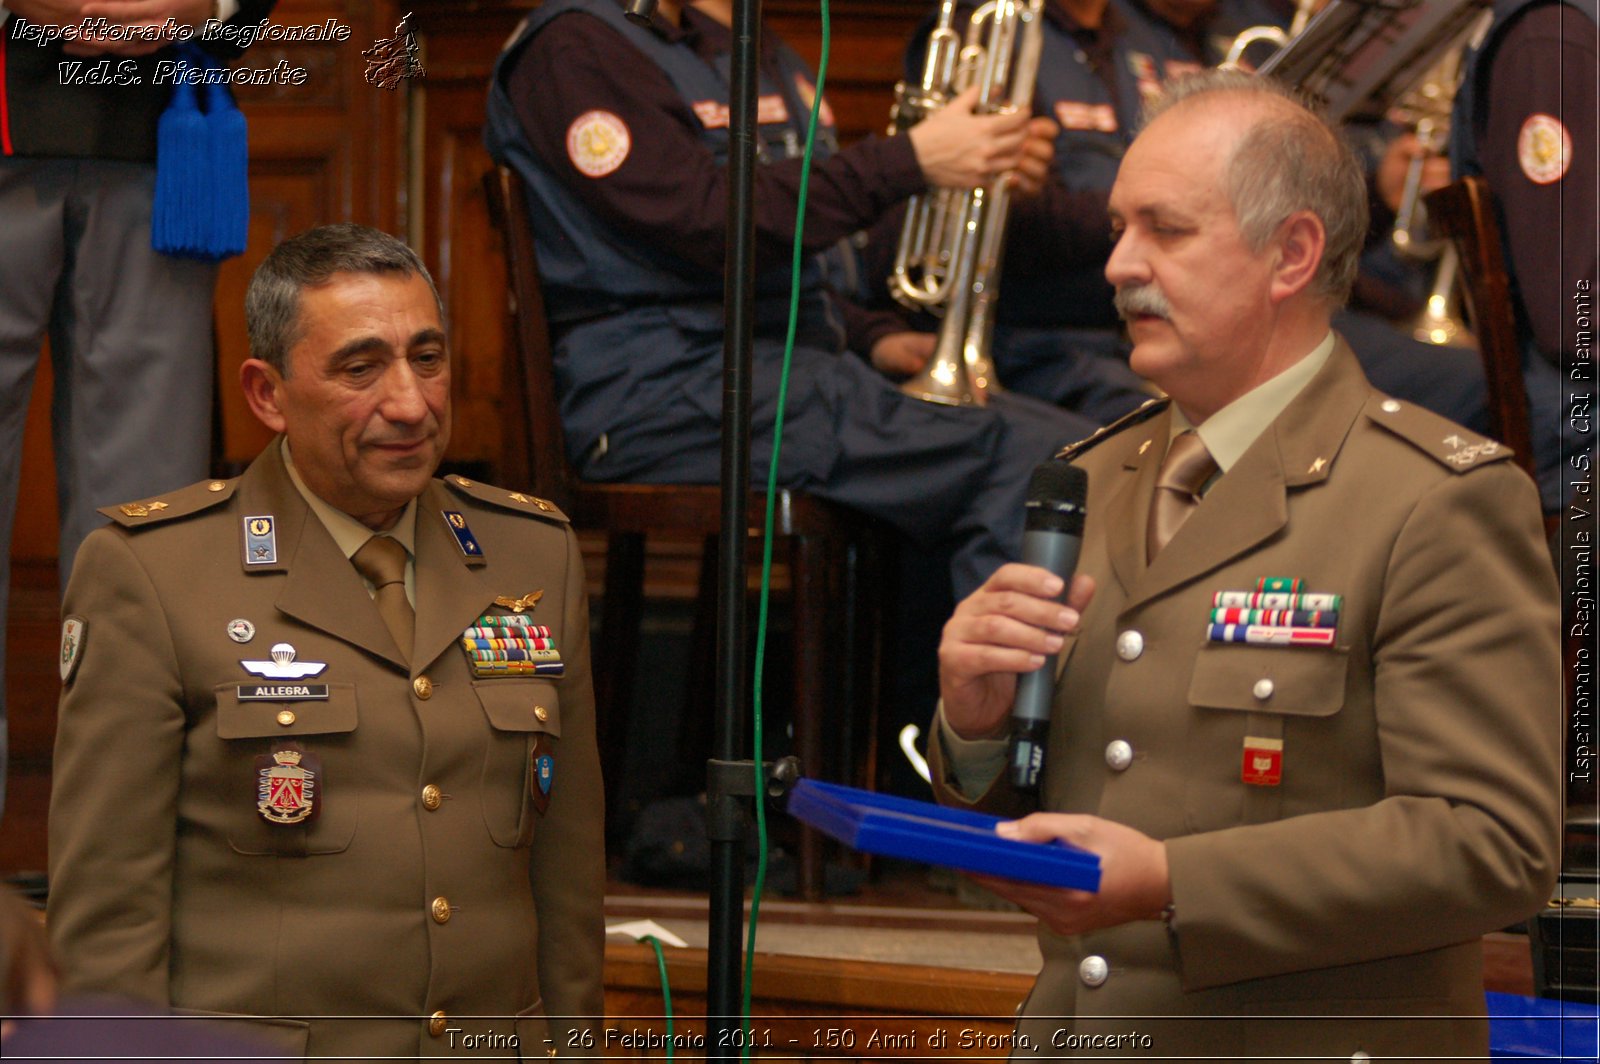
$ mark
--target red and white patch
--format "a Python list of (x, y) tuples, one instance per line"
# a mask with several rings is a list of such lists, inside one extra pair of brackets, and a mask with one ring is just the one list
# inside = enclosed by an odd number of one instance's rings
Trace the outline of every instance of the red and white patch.
[(603, 177), (617, 170), (627, 158), (631, 148), (631, 137), (628, 127), (620, 117), (608, 111), (592, 110), (576, 118), (569, 128), (566, 139), (569, 158), (579, 172), (591, 178)]
[[(816, 95), (815, 86), (798, 72), (795, 76), (795, 85), (800, 98), (808, 110), (813, 107)], [(835, 127), (835, 117), (825, 97), (818, 110), (819, 121), (821, 125), (828, 127)]]
[[(706, 130), (729, 128), (731, 115), (728, 106), (716, 100), (704, 100), (691, 103), (692, 109)], [(787, 108), (782, 97), (776, 93), (758, 96), (757, 123), (761, 125), (787, 123), (789, 117)]]
[(1241, 769), (1241, 781), (1247, 785), (1260, 786), (1278, 786), (1282, 781), (1283, 740), (1259, 737), (1245, 737), (1244, 742)]
[(1535, 184), (1544, 185), (1559, 181), (1567, 173), (1573, 154), (1572, 139), (1565, 127), (1556, 117), (1542, 113), (1534, 113), (1525, 120), (1519, 132), (1517, 146), (1519, 163), (1525, 176)]
[(1115, 132), (1118, 127), (1115, 113), (1110, 104), (1096, 104), (1065, 100), (1056, 102), (1055, 110), (1058, 123), (1065, 129), (1079, 131)]

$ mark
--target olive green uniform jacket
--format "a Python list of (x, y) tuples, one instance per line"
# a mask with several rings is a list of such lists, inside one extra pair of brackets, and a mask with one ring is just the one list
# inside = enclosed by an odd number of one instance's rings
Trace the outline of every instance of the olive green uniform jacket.
[[(1048, 1051), (1094, 1055), (1353, 1059), (1488, 1053), (1479, 938), (1534, 913), (1549, 897), (1558, 859), (1560, 711), (1557, 593), (1534, 486), (1500, 447), (1425, 411), (1374, 393), (1342, 340), (1324, 367), (1222, 478), (1153, 563), (1145, 563), (1147, 511), (1170, 434), (1168, 411), (1112, 430), (1072, 459), (1089, 473), (1088, 517), (1079, 570), (1094, 575), (1098, 590), (1067, 648), (1054, 702), (1042, 800), (1032, 804), (1001, 780), (976, 804), (1012, 815), (1034, 808), (1095, 814), (1165, 840), (1175, 907), (1170, 927), (1152, 919), (1069, 938), (1040, 930), (1044, 964), (1019, 1029)], [(1343, 595), (1334, 647), (1207, 642), (1214, 592), (1252, 589), (1265, 577), (1303, 578), (1306, 591)], [(1256, 759), (1269, 758), (1275, 745), (1282, 755), (1277, 784), (1244, 782)], [(965, 803), (935, 742), (935, 775), (943, 801)]]
[[(543, 1060), (602, 1016), (603, 797), (595, 742), (584, 579), (576, 539), (554, 506), (453, 477), (430, 483), (418, 501), (415, 564), (416, 642), (409, 669), (358, 574), (290, 481), (274, 444), (238, 480), (196, 485), (159, 500), (104, 511), (117, 523), (85, 541), (66, 594), (67, 638), (50, 818), (51, 888), (48, 922), (70, 992), (111, 992), (188, 1010), (287, 1018), (249, 1025), (292, 1053), (389, 1056), (497, 1054)], [(459, 639), (480, 615), (512, 613), (494, 601), (544, 592), (529, 619), (548, 627), (566, 665), (561, 677), (475, 679)], [(262, 771), (287, 747), (320, 759), (311, 820), (271, 824), (258, 810)], [(241, 661), (269, 659), (276, 644), (292, 645), (295, 662), (327, 664), (317, 676), (286, 682), (249, 674)], [(270, 684), (326, 684), (326, 699), (242, 701), (240, 688)], [(271, 551), (244, 529), (263, 515), (273, 522)], [(475, 556), (459, 546), (445, 515), (459, 513)], [(254, 625), (248, 642), (235, 641), (238, 619)], [(543, 789), (537, 762), (552, 768)]]

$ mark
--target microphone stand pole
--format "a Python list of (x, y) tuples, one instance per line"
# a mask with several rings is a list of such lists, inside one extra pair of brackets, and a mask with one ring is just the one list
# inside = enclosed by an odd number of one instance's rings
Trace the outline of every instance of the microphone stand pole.
[(719, 548), (715, 745), (707, 776), (707, 828), (710, 850), (707, 998), (708, 1053), (712, 1059), (739, 1060), (742, 1036), (741, 999), (745, 797), (763, 800), (754, 784), (754, 764), (741, 756), (741, 719), (746, 700), (746, 556), (750, 475), (749, 458), (754, 322), (754, 227), (753, 196), (760, 9), (759, 0), (735, 0), (733, 8), (730, 114), (729, 207), (727, 237), (721, 467), (722, 509)]

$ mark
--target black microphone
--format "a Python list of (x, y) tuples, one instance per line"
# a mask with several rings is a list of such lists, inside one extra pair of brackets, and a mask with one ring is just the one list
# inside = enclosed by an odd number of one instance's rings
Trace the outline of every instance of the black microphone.
[(627, 0), (624, 12), (629, 21), (646, 28), (650, 28), (657, 5), (657, 0)]
[[(1085, 471), (1064, 461), (1050, 460), (1037, 466), (1029, 482), (1022, 561), (1054, 572), (1069, 588), (1077, 564), (1085, 521), (1088, 478)], [(1018, 789), (1036, 792), (1043, 767), (1057, 657), (1052, 654), (1040, 668), (1020, 677), (1012, 712), (1012, 727), (1008, 752), (1008, 770), (1010, 783)]]

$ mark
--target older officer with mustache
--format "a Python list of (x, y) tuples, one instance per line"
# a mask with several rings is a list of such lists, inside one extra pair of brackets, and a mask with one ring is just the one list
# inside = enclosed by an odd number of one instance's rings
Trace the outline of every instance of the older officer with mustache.
[[(1215, 72), (1173, 87), (1124, 158), (1110, 201), (1117, 243), (1106, 270), (1133, 338), (1132, 367), (1170, 396), (1061, 454), (1089, 473), (1088, 526), (1070, 596), (1055, 575), (1007, 565), (956, 609), (941, 643), (942, 701), (932, 759), (941, 800), (1026, 817), (1000, 830), (1022, 840), (1064, 839), (1100, 854), (1104, 879), (1097, 894), (986, 880), (1040, 918), (1044, 965), (1018, 1027), (1035, 1044), (1103, 1056), (1350, 1059), (1488, 1053), (1479, 938), (1540, 908), (1554, 882), (1558, 850), (1559, 666), (1555, 580), (1543, 541), (1536, 490), (1501, 445), (1373, 390), (1328, 321), (1347, 294), (1366, 221), (1361, 173), (1335, 132), (1269, 80)], [(1044, 782), (1036, 797), (999, 779), (1016, 677), (1060, 654)]]

